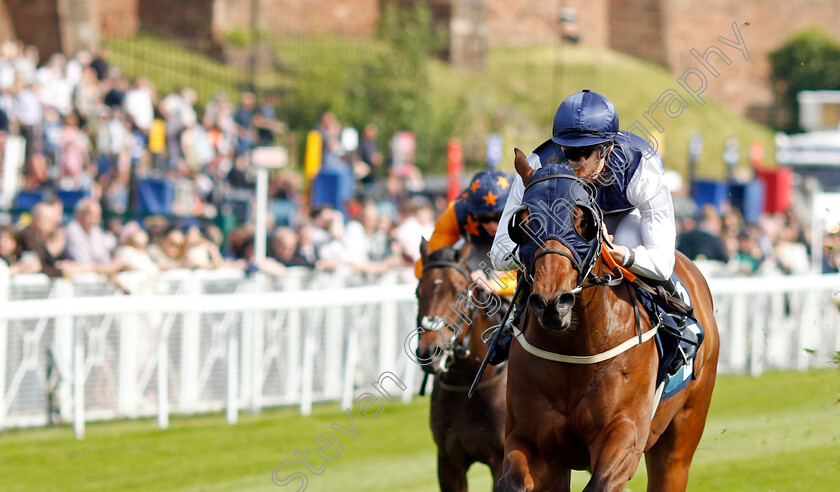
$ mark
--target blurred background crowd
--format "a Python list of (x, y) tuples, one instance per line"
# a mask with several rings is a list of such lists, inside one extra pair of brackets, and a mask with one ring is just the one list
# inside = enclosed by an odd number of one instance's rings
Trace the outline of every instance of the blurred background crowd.
[[(444, 191), (428, 190), (419, 171), (410, 162), (397, 165), (382, 143), (388, 141), (372, 124), (349, 136), (332, 111), (313, 124), (322, 142), (318, 172), (311, 177), (291, 167), (272, 171), (269, 186), (268, 258), (254, 258), (254, 173), (250, 150), (279, 143), (288, 129), (276, 116), (276, 97), (243, 92), (237, 102), (220, 93), (201, 108), (192, 89), (160, 95), (150, 81), (142, 77), (130, 81), (108, 61), (107, 53), (80, 52), (69, 59), (58, 53), (43, 61), (34, 47), (12, 42), (0, 47), (0, 154), (3, 158), (3, 210), (0, 220), (0, 268), (11, 275), (40, 273), (59, 278), (89, 271), (111, 276), (130, 269), (153, 274), (172, 269), (235, 268), (281, 276), (289, 266), (329, 270), (346, 267), (370, 275), (401, 268), (407, 277), (419, 254), (420, 237), (430, 237), (436, 216), (447, 206)], [(802, 274), (811, 270), (809, 231), (792, 211), (747, 224), (737, 209), (706, 206), (678, 218), (678, 248), (693, 259), (701, 260), (711, 275)], [(827, 236), (823, 257), (823, 272), (840, 272), (840, 233)]]

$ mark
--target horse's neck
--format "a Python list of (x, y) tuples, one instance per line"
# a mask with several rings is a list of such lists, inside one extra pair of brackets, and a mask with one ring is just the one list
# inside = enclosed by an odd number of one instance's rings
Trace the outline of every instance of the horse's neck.
[[(581, 292), (580, 301), (575, 306), (575, 318), (580, 329), (575, 331), (591, 340), (591, 342), (599, 345), (619, 338), (626, 335), (629, 330), (628, 326), (634, 325), (633, 305), (628, 297), (629, 293), (628, 286), (623, 283), (613, 287), (603, 286), (596, 286), (585, 289)], [(608, 274), (615, 276), (615, 272), (611, 271), (599, 258), (593, 270), (593, 274), (600, 276)], [(614, 322), (614, 320), (623, 321), (627, 319), (628, 323), (620, 322)]]

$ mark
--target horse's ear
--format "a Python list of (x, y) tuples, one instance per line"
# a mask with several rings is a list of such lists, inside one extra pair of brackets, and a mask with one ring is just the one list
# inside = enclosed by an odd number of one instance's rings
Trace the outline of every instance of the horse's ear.
[(429, 245), (427, 240), (423, 237), (422, 239), (421, 237), (420, 252), (422, 261), (425, 263), (429, 253)]
[(458, 262), (462, 264), (466, 264), (470, 256), (472, 247), (469, 242), (465, 242), (458, 252)]
[(525, 186), (527, 186), (534, 172), (528, 163), (526, 155), (519, 149), (515, 147), (514, 151), (515, 155), (514, 165), (517, 172), (521, 178)]

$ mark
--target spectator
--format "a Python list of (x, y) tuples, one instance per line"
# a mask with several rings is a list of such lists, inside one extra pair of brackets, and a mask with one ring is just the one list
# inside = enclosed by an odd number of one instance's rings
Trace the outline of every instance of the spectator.
[(130, 222), (123, 230), (120, 240), (121, 244), (116, 250), (114, 256), (114, 262), (120, 266), (120, 268), (131, 271), (139, 271), (151, 276), (157, 275), (160, 270), (157, 264), (148, 253), (147, 249), (149, 238), (148, 234), (135, 222)]
[(61, 133), (60, 145), (57, 157), (57, 162), (59, 169), (59, 185), (62, 189), (71, 190), (84, 189), (88, 190), (92, 189), (96, 172), (91, 168), (90, 153), (90, 142), (86, 134), (80, 130), (78, 117), (72, 114), (65, 117)]
[(779, 268), (786, 274), (800, 275), (807, 274), (810, 270), (810, 259), (806, 245), (801, 240), (801, 233), (795, 225), (789, 223), (783, 225), (779, 232), (778, 241), (775, 247), (775, 255)]
[(151, 244), (147, 249), (149, 255), (152, 259), (162, 271), (173, 269), (185, 268), (185, 237), (183, 232), (175, 226), (171, 226), (164, 232), (163, 236), (158, 243)]
[(359, 221), (350, 221), (346, 226), (346, 231), (343, 237), (343, 242), (345, 246), (345, 261), (351, 264), (357, 271), (371, 273), (383, 273), (392, 267), (402, 265), (402, 260), (398, 257), (392, 256), (390, 248), (390, 241), (387, 230), (380, 229), (379, 211), (375, 202), (367, 202), (363, 207), (361, 216)]
[(315, 266), (314, 262), (309, 261), (298, 251), (297, 244), (298, 239), (295, 231), (287, 227), (279, 227), (274, 232), (271, 239), (269, 251), (269, 256), (281, 264), (288, 267), (301, 266), (310, 268)]
[(412, 210), (411, 215), (402, 222), (397, 228), (395, 232), (395, 237), (406, 255), (407, 255), (414, 264), (420, 259), (420, 246), (421, 238), (430, 239), (435, 227), (434, 220), (434, 211), (428, 201), (421, 199), (417, 199), (411, 204)]
[(107, 47), (102, 46), (91, 62), (90, 67), (95, 71), (96, 77), (99, 82), (105, 81), (109, 74), (109, 65), (107, 59), (108, 52), (107, 51)]
[(255, 140), (254, 131), (254, 120), (256, 105), (256, 99), (254, 94), (250, 92), (243, 92), (240, 97), (240, 105), (237, 109), (233, 119), (236, 125), (237, 145), (236, 156), (241, 156), (247, 154), (251, 149)]
[(313, 241), (313, 237), (314, 227), (312, 223), (307, 220), (301, 223), (298, 228), (298, 246), (297, 251), (309, 264), (315, 264), (319, 259), (317, 252), (317, 248)]
[(185, 248), (184, 267), (189, 268), (214, 269), (224, 266), (224, 262), (220, 252), (217, 246), (205, 238), (198, 226), (191, 226), (187, 231), (185, 237)]
[(69, 259), (81, 265), (86, 265), (98, 270), (108, 267), (112, 264), (110, 245), (112, 241), (108, 234), (100, 226), (102, 211), (98, 202), (91, 198), (84, 198), (78, 202), (75, 208), (75, 219), (68, 224), (65, 229), (67, 238), (66, 254)]
[(701, 259), (711, 260), (725, 263), (729, 260), (721, 236), (721, 219), (713, 205), (707, 205), (702, 208), (700, 221), (696, 229), (681, 234), (677, 241), (677, 248), (690, 259), (694, 260)]
[(755, 273), (763, 263), (765, 258), (762, 250), (756, 237), (753, 237), (747, 229), (739, 231), (737, 238), (737, 250), (734, 256), (739, 272), (745, 275), (751, 275)]
[(277, 119), (276, 101), (276, 97), (270, 94), (265, 97), (265, 99), (259, 107), (258, 111), (254, 114), (253, 123), (257, 133), (257, 146), (268, 146), (273, 145), (276, 135), (287, 131), (286, 125)]
[(41, 266), (37, 257), (30, 252), (19, 258), (18, 251), (18, 244), (16, 235), (14, 229), (10, 226), (0, 226), (0, 277), (7, 275), (12, 276), (19, 274), (37, 273), (41, 271)]
[(56, 243), (53, 237), (59, 234), (60, 220), (55, 212), (55, 208), (49, 202), (40, 202), (33, 207), (31, 214), (31, 223), (19, 232), (17, 239), (22, 252), (29, 251), (34, 253), (37, 257), (41, 266), (41, 272), (51, 277), (59, 277), (63, 276), (61, 257), (61, 253), (56, 254), (51, 251), (50, 245)]
[(154, 118), (154, 92), (152, 87), (148, 80), (143, 77), (139, 77), (135, 82), (131, 89), (126, 92), (123, 102), (123, 106), (126, 112), (137, 127), (145, 133), (148, 133), (152, 125)]
[(359, 145), (359, 158), (368, 166), (368, 172), (359, 180), (366, 185), (372, 185), (380, 174), (380, 170), (383, 160), (382, 152), (380, 152), (377, 140), (378, 136), (378, 130), (376, 126), (372, 124), (367, 124), (364, 129)]
[(337, 139), (330, 139), (325, 144), (325, 150), (322, 157), (322, 165), (312, 184), (312, 206), (328, 205), (335, 209), (341, 211), (346, 217), (347, 213), (347, 202), (354, 196), (354, 177), (351, 167), (343, 158), (343, 153), (340, 143)]

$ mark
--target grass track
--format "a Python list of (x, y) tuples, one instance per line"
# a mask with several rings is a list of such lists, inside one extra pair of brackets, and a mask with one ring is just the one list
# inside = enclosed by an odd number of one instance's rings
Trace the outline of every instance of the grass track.
[[(355, 439), (330, 429), (332, 423), (348, 428), (348, 421), (337, 405), (317, 406), (311, 418), (300, 418), (294, 409), (273, 410), (257, 415), (243, 413), (237, 426), (227, 426), (222, 415), (172, 419), (170, 430), (159, 431), (152, 420), (116, 422), (88, 425), (85, 441), (75, 441), (71, 428), (14, 431), (0, 435), (0, 488), (5, 491), (68, 490), (136, 490), (211, 491), (296, 490), (298, 482), (279, 488), (271, 483), (271, 470), (284, 459), (292, 462), (279, 477), (305, 469), (294, 460), (293, 450), (313, 449), (316, 437), (330, 430), (343, 446), (341, 457), (326, 463), (312, 453), (309, 457), (314, 466), (327, 466), (319, 477), (309, 473), (309, 491), (415, 492), (436, 490), (435, 451), (428, 425), (428, 399), (417, 399), (410, 405), (390, 404), (376, 421), (354, 420), (359, 435)], [(719, 378), (706, 430), (692, 466), (689, 491), (840, 491), (840, 372), (834, 369), (803, 373), (769, 373), (758, 379), (728, 376)], [(484, 466), (474, 466), (470, 473), (471, 490), (490, 491), (490, 474)], [(627, 489), (645, 491), (646, 481), (643, 465)], [(575, 473), (573, 490), (581, 490), (587, 479), (586, 473)]]

